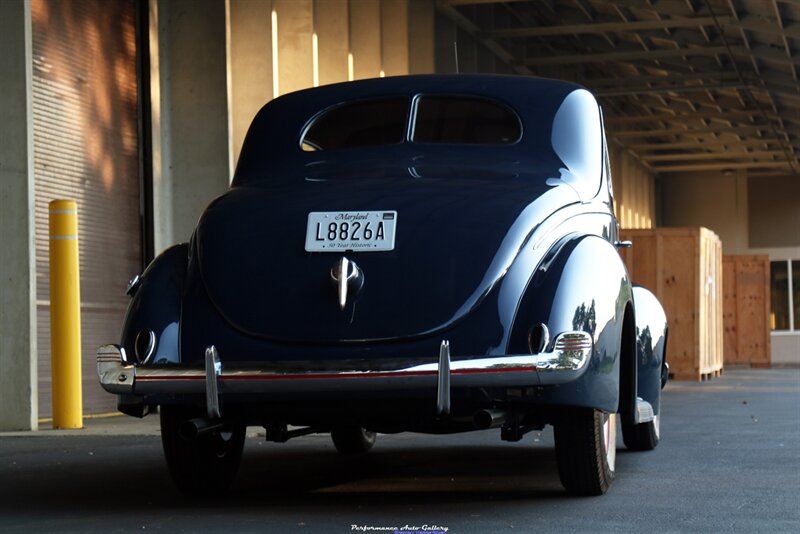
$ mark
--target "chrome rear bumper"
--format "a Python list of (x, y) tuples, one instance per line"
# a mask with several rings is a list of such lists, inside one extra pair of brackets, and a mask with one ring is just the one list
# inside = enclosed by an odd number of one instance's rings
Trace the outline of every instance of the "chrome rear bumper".
[[(221, 394), (251, 393), (379, 390), (400, 389), (438, 389), (440, 397), (447, 395), (450, 388), (471, 387), (504, 387), (549, 385), (563, 383), (574, 379), (582, 373), (591, 357), (593, 345), (592, 338), (584, 332), (566, 332), (557, 337), (550, 352), (492, 357), (450, 357), (448, 343), (443, 341), (438, 361), (395, 366), (391, 368), (369, 369), (369, 362), (338, 361), (324, 362), (290, 362), (268, 361), (258, 368), (240, 366), (233, 362), (206, 359), (206, 367), (175, 365), (133, 365), (128, 359), (123, 348), (117, 345), (104, 345), (97, 350), (97, 370), (101, 386), (110, 393), (141, 396), (163, 394), (204, 394), (213, 388)], [(446, 410), (448, 404), (444, 398), (439, 407)]]

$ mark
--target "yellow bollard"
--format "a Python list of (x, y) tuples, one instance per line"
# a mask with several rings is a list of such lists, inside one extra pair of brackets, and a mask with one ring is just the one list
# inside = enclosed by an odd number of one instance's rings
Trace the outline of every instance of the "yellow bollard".
[(52, 399), (54, 428), (79, 429), (83, 427), (82, 414), (80, 295), (77, 202), (70, 200), (53, 200), (49, 205), (50, 281)]

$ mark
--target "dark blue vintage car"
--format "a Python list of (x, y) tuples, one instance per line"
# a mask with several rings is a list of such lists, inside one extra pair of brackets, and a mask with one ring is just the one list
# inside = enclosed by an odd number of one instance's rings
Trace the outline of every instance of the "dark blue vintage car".
[(249, 130), (230, 190), (207, 206), (189, 243), (166, 249), (128, 288), (131, 300), (119, 344), (100, 347), (96, 363), (102, 387), (118, 396), (121, 412), (140, 417), (159, 405), (165, 457), (176, 486), (188, 493), (218, 492), (230, 486), (239, 464), (247, 425), (264, 426), (267, 439), (280, 442), (311, 433), (329, 433), (341, 454), (364, 453), (372, 447), (377, 433), (447, 433), (499, 428), (502, 440), (518, 441), (528, 432), (553, 424), (560, 477), (568, 492), (593, 495), (605, 493), (614, 477), (617, 414), (627, 448), (647, 451), (658, 444), (661, 390), (666, 380), (666, 319), (660, 304), (647, 290), (633, 286), (616, 249), (630, 244), (619, 241), (601, 111), (590, 92), (570, 83), (525, 77), (456, 75), (395, 77), (339, 84), (287, 94), (262, 107)]

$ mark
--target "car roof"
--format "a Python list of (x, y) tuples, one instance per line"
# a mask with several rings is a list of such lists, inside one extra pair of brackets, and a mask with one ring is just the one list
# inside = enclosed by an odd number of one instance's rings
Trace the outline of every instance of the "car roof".
[[(248, 177), (283, 174), (288, 171), (302, 169), (311, 160), (320, 158), (319, 153), (301, 151), (299, 142), (303, 131), (312, 118), (328, 108), (347, 102), (393, 96), (442, 95), (473, 96), (494, 99), (512, 108), (519, 115), (523, 129), (522, 139), (513, 146), (493, 147), (480, 147), (481, 152), (523, 156), (547, 150), (554, 115), (567, 95), (583, 87), (572, 83), (556, 80), (524, 76), (459, 74), (455, 75), (416, 75), (379, 78), (340, 83), (297, 91), (279, 97), (266, 104), (254, 118), (244, 142), (234, 178), (234, 185), (246, 181)], [(376, 148), (337, 151), (325, 153), (326, 160), (355, 158), (355, 153), (364, 155)], [(377, 149), (399, 155), (406, 152), (425, 150), (397, 145), (382, 146)], [(461, 149), (465, 153), (474, 151), (476, 147), (464, 145)]]

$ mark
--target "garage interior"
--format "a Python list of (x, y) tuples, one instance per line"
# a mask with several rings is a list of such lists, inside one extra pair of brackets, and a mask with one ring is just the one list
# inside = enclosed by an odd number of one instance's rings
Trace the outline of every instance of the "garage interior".
[(424, 73), (490, 73), (543, 76), (573, 81), (588, 87), (603, 105), (612, 161), (617, 214), (623, 229), (706, 226), (720, 237), (724, 255), (766, 255), (772, 275), (772, 364), (800, 365), (800, 81), (800, 2), (784, 0), (155, 0), (62, 2), (56, 0), (0, 1), (0, 47), (11, 52), (0, 57), (0, 235), (6, 245), (0, 276), (11, 282), (3, 288), (0, 316), (0, 429), (34, 429), (49, 416), (49, 331), (46, 205), (55, 195), (77, 198), (81, 220), (83, 359), (85, 413), (113, 411), (113, 399), (100, 391), (94, 372), (94, 348), (117, 334), (124, 313), (126, 281), (159, 251), (187, 239), (206, 203), (227, 188), (246, 129), (257, 110), (270, 99), (296, 89), (361, 78)]
[(800, 37), (800, 6), (795, 2), (750, 0), (742, 1), (627, 1), (485, 2), (474, 0), (446, 0), (438, 4), (439, 12), (455, 26), (455, 31), (443, 22), (436, 29), (453, 34), (460, 45), (458, 70), (453, 55), (448, 58), (445, 39), (437, 53), (437, 72), (484, 72), (487, 58), (468, 45), (465, 33), (481, 44), (513, 73), (568, 79), (588, 87), (604, 104), (608, 136), (630, 152), (650, 170), (657, 173), (738, 170), (798, 173), (798, 92), (796, 42)]

